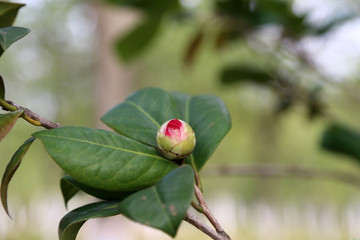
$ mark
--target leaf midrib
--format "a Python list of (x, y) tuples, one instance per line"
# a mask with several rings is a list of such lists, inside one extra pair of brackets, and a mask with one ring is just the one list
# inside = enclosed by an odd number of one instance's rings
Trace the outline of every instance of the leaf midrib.
[(93, 142), (86, 140), (79, 139), (68, 137), (60, 136), (56, 136), (43, 134), (42, 136), (59, 139), (62, 139), (76, 142), (85, 143), (89, 144), (106, 148), (108, 148), (120, 151), (131, 153), (144, 156), (155, 158), (160, 160), (167, 161), (159, 156), (148, 154), (142, 152), (138, 152), (126, 149), (108, 145), (106, 145), (99, 143)]
[(126, 102), (127, 102), (131, 105), (133, 106), (142, 113), (149, 119), (158, 127), (156, 128), (160, 128), (161, 126), (152, 116), (141, 107), (135, 103), (129, 100), (126, 100)]

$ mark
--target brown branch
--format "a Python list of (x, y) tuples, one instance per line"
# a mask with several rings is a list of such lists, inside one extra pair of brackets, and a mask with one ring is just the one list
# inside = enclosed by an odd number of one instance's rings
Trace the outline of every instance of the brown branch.
[(221, 240), (230, 239), (228, 238), (224, 238), (224, 236), (218, 233), (211, 228), (207, 225), (201, 221), (194, 215), (187, 211), (185, 216), (184, 219), (186, 221), (197, 228), (204, 233), (210, 237), (215, 240)]
[(207, 206), (206, 202), (205, 202), (201, 191), (199, 187), (195, 184), (194, 186), (195, 194), (196, 197), (199, 203), (199, 204), (203, 211), (203, 213), (210, 222), (214, 227), (217, 233), (218, 234), (223, 237), (220, 239), (227, 240), (232, 240), (222, 228), (218, 221), (216, 219), (212, 214), (208, 207)]
[(334, 170), (318, 168), (298, 166), (294, 165), (290, 166), (268, 165), (229, 165), (227, 166), (216, 166), (208, 167), (202, 171), (202, 176), (235, 176), (258, 177), (265, 177), (269, 178), (274, 177), (293, 177), (305, 179), (309, 180), (312, 179), (324, 179), (333, 180), (353, 185), (360, 188), (360, 174), (356, 174), (345, 171)]
[(52, 129), (60, 127), (60, 124), (52, 122), (46, 119), (38, 114), (33, 112), (27, 108), (18, 105), (11, 101), (3, 100), (5, 99), (0, 99), (0, 105), (4, 110), (11, 111), (23, 110), (23, 114), (21, 116), (23, 119), (36, 126), (41, 126), (47, 129)]

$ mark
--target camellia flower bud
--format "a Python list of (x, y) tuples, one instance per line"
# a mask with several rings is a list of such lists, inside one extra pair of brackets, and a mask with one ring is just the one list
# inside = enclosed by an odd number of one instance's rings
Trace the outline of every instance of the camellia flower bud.
[(177, 119), (173, 119), (164, 123), (160, 128), (157, 134), (156, 141), (157, 139), (158, 149), (159, 151), (165, 158), (173, 160), (183, 159), (192, 153), (194, 149), (196, 141), (195, 134), (189, 124), (184, 121)]

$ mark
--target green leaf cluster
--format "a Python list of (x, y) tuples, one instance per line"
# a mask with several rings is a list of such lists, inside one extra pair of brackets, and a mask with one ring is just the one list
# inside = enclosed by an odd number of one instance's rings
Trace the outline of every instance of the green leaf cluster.
[(30, 32), (30, 30), (26, 28), (20, 27), (11, 27), (11, 26), (15, 20), (15, 19), (20, 8), (24, 6), (24, 4), (13, 3), (0, 1), (0, 56), (2, 55), (4, 51), (8, 49), (12, 44), (26, 35)]
[[(60, 239), (72, 240), (76, 238), (77, 233), (85, 221), (91, 218), (113, 216), (121, 213), (133, 220), (159, 229), (174, 237), (193, 196), (194, 172), (201, 169), (229, 130), (231, 126), (230, 116), (223, 102), (215, 96), (207, 95), (190, 96), (179, 92), (169, 92), (159, 88), (147, 88), (136, 92), (103, 116), (102, 121), (117, 132), (81, 127), (63, 127), (37, 132), (21, 146), (9, 163), (4, 174), (1, 189), (1, 200), (8, 214), (7, 191), (10, 180), (19, 166), (25, 154), (34, 140), (39, 138), (52, 159), (68, 174), (61, 179), (60, 184), (65, 204), (80, 191), (104, 200), (105, 201), (84, 206), (74, 210), (64, 217), (60, 224), (59, 231)], [(157, 151), (156, 134), (162, 124), (167, 121), (176, 118), (182, 119), (191, 125), (197, 138), (197, 144), (193, 152), (186, 160), (186, 164), (180, 166), (176, 163), (161, 156)], [(19, 111), (6, 115), (8, 123), (2, 126), (11, 126), (23, 111)]]

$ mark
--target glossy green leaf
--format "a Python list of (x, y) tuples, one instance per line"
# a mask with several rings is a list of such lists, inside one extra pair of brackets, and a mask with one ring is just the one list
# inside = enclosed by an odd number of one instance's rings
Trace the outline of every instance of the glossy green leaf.
[(24, 144), (20, 146), (21, 147), (17, 150), (8, 164), (3, 175), (1, 185), (1, 198), (2, 204), (6, 213), (10, 216), (8, 208), (7, 199), (7, 191), (9, 183), (19, 166), (23, 158), (30, 147), (35, 138), (32, 137), (24, 142)]
[(79, 190), (80, 190), (88, 194), (98, 198), (100, 199), (109, 200), (121, 200), (133, 193), (131, 192), (115, 192), (105, 191), (86, 186), (86, 185), (82, 184), (77, 181), (72, 177), (68, 175), (67, 175), (63, 177), (62, 178), (60, 182), (61, 190), (64, 199), (65, 205), (66, 207), (68, 202)]
[(239, 65), (241, 66), (226, 67), (222, 72), (220, 78), (223, 83), (226, 84), (237, 82), (242, 82), (249, 81), (257, 83), (266, 84), (272, 80), (271, 76), (267, 71), (257, 68), (253, 66), (249, 66)]
[(5, 27), (11, 26), (15, 20), (15, 19), (20, 8), (24, 6), (25, 4), (14, 3), (8, 2), (0, 1), (0, 28)]
[(5, 85), (2, 77), (0, 74), (0, 99), (5, 99)]
[(161, 230), (175, 237), (178, 228), (192, 199), (193, 193), (193, 186), (194, 176), (192, 168), (188, 166), (182, 166), (172, 171), (160, 180), (156, 185), (139, 191), (131, 195), (122, 201), (107, 201), (90, 204), (84, 206), (76, 209), (70, 212), (60, 221), (59, 228), (59, 240), (75, 240), (78, 233), (81, 227), (87, 220), (95, 218), (107, 217), (122, 214), (135, 221)]
[(171, 94), (164, 90), (159, 88), (147, 88), (136, 92), (130, 96), (122, 103), (116, 106), (102, 117), (102, 121), (117, 132), (121, 134), (142, 142), (151, 146), (155, 147), (157, 146), (156, 137), (157, 132), (161, 125), (168, 120), (175, 118), (179, 118), (180, 116), (176, 107), (176, 104)]
[(197, 170), (200, 170), (213, 153), (221, 141), (231, 128), (231, 120), (227, 108), (221, 100), (215, 96), (207, 95), (192, 96), (176, 92), (172, 94), (176, 100), (179, 111), (181, 115), (181, 118), (190, 124), (194, 131), (196, 136), (196, 145), (194, 150), (188, 159), (195, 164)]
[(328, 127), (323, 134), (321, 145), (326, 150), (347, 155), (353, 157), (360, 163), (360, 133), (356, 130), (337, 124), (335, 124)]
[(149, 45), (152, 41), (156, 34), (161, 24), (162, 18), (158, 17), (149, 17), (142, 22), (128, 33), (128, 34), (121, 38), (116, 42), (116, 49), (118, 53), (122, 60), (126, 61), (130, 61), (144, 51)]
[(119, 208), (122, 213), (129, 218), (135, 221), (161, 230), (174, 237), (180, 224), (193, 197), (193, 190), (194, 174), (192, 168), (189, 166), (182, 166), (172, 171), (162, 179), (155, 185), (151, 187), (135, 193), (119, 203)]
[(151, 186), (173, 169), (179, 166), (174, 163), (161, 157), (155, 149), (129, 138), (110, 131), (79, 127), (62, 127), (58, 128), (34, 133), (33, 136), (38, 137), (42, 142), (45, 148), (54, 161), (69, 175), (81, 183), (92, 188), (108, 191), (123, 192), (129, 192), (134, 191)]
[(22, 110), (18, 110), (18, 111), (11, 112), (6, 114), (0, 114), (0, 141), (9, 133), (15, 124), (17, 120), (21, 115), (23, 112)]
[(83, 224), (89, 219), (98, 218), (102, 218), (112, 216), (119, 214), (119, 210), (118, 207), (119, 201), (102, 201), (104, 202), (99, 202), (86, 205), (76, 209), (70, 212), (61, 219), (59, 226), (59, 240), (75, 240), (78, 232)]
[[(26, 28), (20, 27), (3, 27), (5, 28), (0, 28), (0, 45), (2, 49), (2, 51), (4, 51), (9, 48), (12, 44), (26, 35), (30, 32), (30, 30)], [(0, 53), (1, 55), (1, 51)]]
[(163, 89), (155, 88), (148, 88), (139, 91), (127, 98), (124, 103), (118, 105), (103, 116), (102, 121), (117, 132), (121, 134), (140, 141), (151, 146), (156, 146), (156, 135), (158, 130), (163, 123), (170, 119), (179, 118), (189, 123), (195, 132), (197, 141), (195, 149), (190, 158), (194, 162), (199, 171), (213, 153), (220, 142), (230, 129), (231, 125), (230, 117), (227, 109), (223, 102), (217, 97), (208, 95), (190, 96), (185, 94), (177, 93), (171, 94)]

